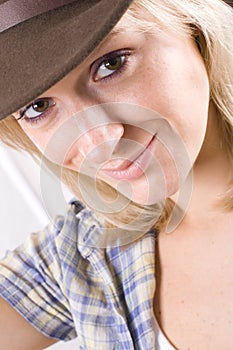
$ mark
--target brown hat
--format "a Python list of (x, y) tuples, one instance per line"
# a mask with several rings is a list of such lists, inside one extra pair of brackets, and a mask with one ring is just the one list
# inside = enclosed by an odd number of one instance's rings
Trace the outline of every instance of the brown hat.
[(0, 119), (3, 119), (29, 102), (46, 90), (62, 78), (89, 55), (111, 30), (122, 16), (133, 0), (7, 0), (0, 0)]

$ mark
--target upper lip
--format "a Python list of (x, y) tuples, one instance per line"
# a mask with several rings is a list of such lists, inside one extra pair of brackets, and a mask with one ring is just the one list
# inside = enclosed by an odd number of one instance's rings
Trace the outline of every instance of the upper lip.
[[(103, 166), (101, 169), (101, 170), (108, 171), (121, 171), (126, 169), (139, 158), (140, 155), (146, 150), (153, 140), (155, 136), (154, 134), (153, 136), (141, 151), (135, 156), (133, 160), (127, 160), (127, 159), (122, 161), (117, 167), (113, 167), (111, 168)], [(115, 161), (113, 160), (112, 160), (113, 162)]]

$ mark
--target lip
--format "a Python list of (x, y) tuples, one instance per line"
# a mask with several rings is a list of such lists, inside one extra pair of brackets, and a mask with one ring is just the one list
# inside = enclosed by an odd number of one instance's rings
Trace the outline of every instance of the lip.
[(154, 135), (148, 144), (142, 152), (132, 161), (127, 160), (122, 163), (117, 169), (101, 169), (101, 172), (108, 176), (114, 179), (121, 180), (130, 180), (135, 179), (141, 176), (145, 171), (151, 159), (151, 151), (153, 147), (156, 140), (156, 135)]

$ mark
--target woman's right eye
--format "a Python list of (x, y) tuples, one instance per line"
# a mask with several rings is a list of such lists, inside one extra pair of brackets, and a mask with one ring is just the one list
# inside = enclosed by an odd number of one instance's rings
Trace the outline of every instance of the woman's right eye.
[(42, 118), (45, 117), (46, 114), (49, 110), (51, 106), (52, 108), (55, 104), (54, 100), (51, 98), (42, 98), (36, 100), (29, 105), (19, 111), (20, 117), (16, 119), (18, 120), (22, 119), (26, 121), (33, 122), (37, 121)]

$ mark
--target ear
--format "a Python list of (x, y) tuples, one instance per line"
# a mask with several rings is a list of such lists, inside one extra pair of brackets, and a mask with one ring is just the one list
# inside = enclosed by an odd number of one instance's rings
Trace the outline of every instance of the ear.
[(203, 53), (203, 50), (200, 38), (199, 36), (195, 36), (195, 41), (197, 45), (198, 49), (201, 54)]
[(206, 59), (208, 54), (207, 53), (207, 47), (205, 38), (201, 31), (199, 29), (195, 29), (194, 32), (194, 38), (198, 49), (200, 53), (204, 60)]

